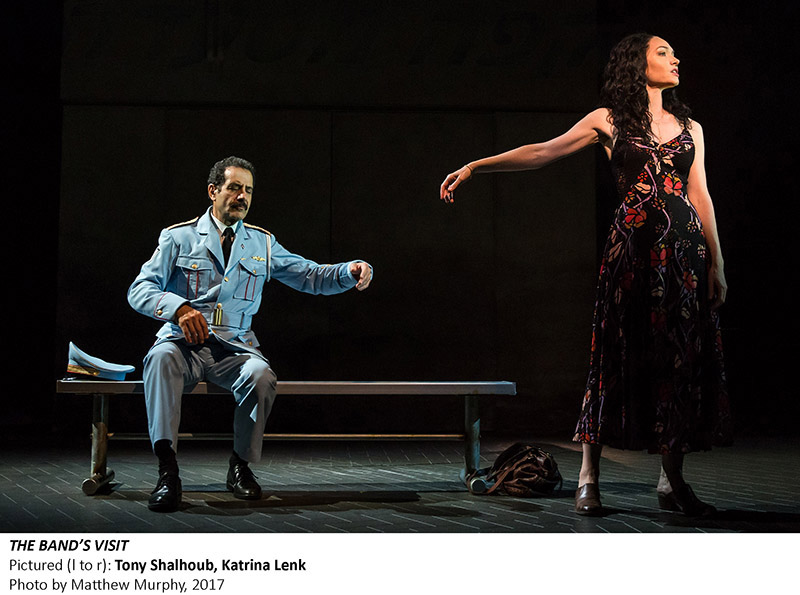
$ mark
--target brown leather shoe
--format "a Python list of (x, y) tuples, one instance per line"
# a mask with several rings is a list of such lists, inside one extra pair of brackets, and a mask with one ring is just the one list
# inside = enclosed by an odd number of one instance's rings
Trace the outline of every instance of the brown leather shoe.
[(667, 493), (658, 492), (658, 498), (659, 506), (662, 510), (675, 511), (680, 512), (689, 517), (706, 516), (711, 516), (717, 512), (715, 507), (699, 500), (691, 488), (687, 483), (681, 489), (672, 491)]
[(588, 516), (595, 516), (601, 514), (603, 510), (600, 498), (600, 494), (598, 484), (594, 483), (587, 483), (577, 489), (575, 499), (575, 510), (577, 514)]

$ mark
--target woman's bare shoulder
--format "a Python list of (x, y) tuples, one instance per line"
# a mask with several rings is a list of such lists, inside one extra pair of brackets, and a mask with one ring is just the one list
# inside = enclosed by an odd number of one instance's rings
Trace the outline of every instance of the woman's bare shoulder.
[(704, 136), (703, 129), (699, 122), (689, 119), (687, 123), (687, 128), (692, 135), (696, 143), (704, 144)]
[(697, 131), (701, 133), (703, 131), (702, 127), (698, 121), (691, 119), (690, 118), (687, 122), (687, 128), (691, 131)]

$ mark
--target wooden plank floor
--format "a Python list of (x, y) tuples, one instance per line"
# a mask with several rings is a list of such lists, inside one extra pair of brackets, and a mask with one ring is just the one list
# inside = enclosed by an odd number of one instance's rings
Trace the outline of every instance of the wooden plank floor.
[(519, 499), (506, 496), (471, 496), (457, 478), (463, 459), (463, 444), (449, 441), (360, 442), (352, 441), (266, 442), (264, 460), (253, 467), (265, 492), (261, 501), (247, 502), (234, 499), (224, 486), (229, 446), (226, 442), (188, 441), (180, 443), (179, 458), (184, 489), (183, 507), (174, 514), (157, 514), (147, 510), (147, 499), (156, 479), (155, 460), (146, 441), (111, 441), (109, 462), (116, 475), (111, 494), (86, 497), (79, 487), (89, 471), (88, 444), (34, 449), (6, 443), (0, 453), (0, 532), (312, 532), (406, 533), (555, 532), (800, 532), (800, 505), (792, 496), (800, 492), (800, 479), (794, 471), (800, 458), (800, 441), (752, 439), (728, 448), (689, 456), (685, 474), (699, 496), (716, 504), (720, 511), (715, 519), (691, 519), (658, 510), (654, 486), (658, 476), (658, 458), (643, 453), (605, 450), (601, 486), (607, 514), (599, 518), (582, 518), (572, 512), (580, 454), (578, 446), (565, 440), (535, 440), (523, 436), (512, 439), (484, 437), (481, 448), (485, 466), (502, 450), (517, 439), (537, 442), (553, 453), (565, 477), (564, 488), (549, 498)]

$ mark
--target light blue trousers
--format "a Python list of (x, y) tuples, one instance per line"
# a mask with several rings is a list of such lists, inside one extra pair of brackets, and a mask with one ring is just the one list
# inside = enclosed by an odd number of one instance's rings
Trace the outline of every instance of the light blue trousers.
[(236, 403), (233, 422), (234, 450), (243, 460), (257, 463), (261, 457), (264, 428), (276, 395), (276, 377), (267, 360), (245, 350), (237, 351), (233, 345), (218, 340), (212, 336), (203, 345), (189, 345), (183, 340), (162, 342), (153, 346), (144, 359), (143, 378), (150, 439), (152, 444), (163, 439), (169, 440), (176, 451), (183, 393), (205, 379), (232, 392)]

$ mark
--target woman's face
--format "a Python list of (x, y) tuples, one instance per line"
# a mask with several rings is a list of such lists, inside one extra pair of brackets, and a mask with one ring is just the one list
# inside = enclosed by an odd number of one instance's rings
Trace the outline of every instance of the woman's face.
[(673, 50), (669, 44), (663, 39), (659, 37), (654, 37), (649, 40), (646, 56), (647, 64), (645, 74), (648, 86), (663, 89), (675, 87), (679, 84), (679, 78), (678, 65), (680, 61), (676, 58)]

